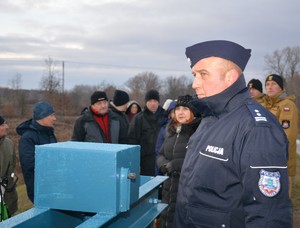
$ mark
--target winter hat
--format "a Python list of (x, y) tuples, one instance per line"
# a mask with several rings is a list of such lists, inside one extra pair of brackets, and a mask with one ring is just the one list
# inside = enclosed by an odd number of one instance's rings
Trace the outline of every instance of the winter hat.
[(166, 110), (165, 108), (165, 115), (168, 116), (169, 116), (170, 112), (176, 107), (176, 101), (171, 100), (171, 102), (167, 108)]
[(266, 79), (266, 84), (268, 80), (269, 81), (274, 81), (279, 85), (282, 90), (283, 90), (283, 78), (280, 76), (276, 74), (273, 74), (269, 75)]
[(102, 91), (95, 91), (91, 96), (91, 105), (92, 105), (97, 102), (103, 100), (107, 100), (108, 102), (108, 99), (106, 93)]
[(170, 105), (171, 104), (173, 100), (171, 99), (167, 99), (164, 103), (162, 107), (164, 110), (167, 110)]
[(256, 79), (253, 79), (249, 81), (247, 86), (250, 90), (252, 88), (256, 89), (262, 93), (263, 89), (262, 88), (262, 84), (260, 80)]
[(187, 107), (193, 112), (194, 116), (198, 116), (198, 112), (197, 111), (191, 103), (191, 102), (193, 99), (194, 98), (190, 95), (186, 95), (184, 96), (179, 96), (177, 100), (176, 105), (175, 107), (182, 106)]
[(0, 117), (0, 125), (2, 125), (5, 121), (5, 120), (1, 115)]
[(159, 96), (159, 92), (157, 90), (151, 89), (153, 90), (150, 90), (146, 93), (145, 98), (145, 102), (146, 102), (152, 99), (157, 100), (159, 102), (160, 98)]
[(113, 101), (114, 105), (119, 106), (121, 106), (128, 103), (129, 101), (129, 95), (124, 91), (120, 90), (116, 90), (114, 94)]
[(42, 101), (35, 103), (35, 105), (33, 111), (33, 119), (35, 120), (39, 120), (44, 118), (54, 113), (54, 111), (53, 107), (50, 103)]
[(196, 63), (202, 59), (209, 57), (218, 57), (229, 60), (239, 66), (242, 71), (244, 70), (249, 59), (251, 55), (251, 49), (246, 49), (240, 45), (236, 43), (230, 41), (222, 40), (215, 40), (211, 41), (202, 42), (186, 48), (186, 55), (190, 63), (191, 69)]

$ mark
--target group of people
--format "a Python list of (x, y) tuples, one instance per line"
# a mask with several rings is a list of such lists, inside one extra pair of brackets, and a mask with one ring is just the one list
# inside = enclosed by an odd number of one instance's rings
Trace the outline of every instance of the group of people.
[(289, 187), (289, 194), (291, 197), (292, 182), (293, 178), (296, 174), (296, 154), (297, 146), (296, 142), (298, 133), (298, 110), (296, 104), (296, 97), (293, 95), (288, 95), (284, 87), (284, 82), (283, 78), (279, 75), (275, 74), (271, 74), (266, 77), (265, 83), (265, 87), (266, 95), (263, 90), (262, 82), (258, 79), (253, 79), (249, 81), (248, 86), (250, 90), (250, 96), (258, 102), (268, 110), (275, 115), (282, 127), (286, 135), (289, 142), (288, 155), (288, 165)]
[[(298, 113), (294, 97), (288, 97), (283, 86), (283, 77), (273, 74), (266, 78), (266, 95), (262, 91), (262, 84), (256, 79), (251, 80), (247, 87), (243, 73), (251, 54), (251, 50), (231, 41), (215, 40), (200, 43), (186, 48), (186, 53), (194, 78), (192, 86), (196, 93), (196, 98), (189, 95), (178, 96), (177, 100), (170, 100), (164, 109), (160, 104), (160, 96), (157, 90), (148, 90), (145, 96), (145, 106), (142, 110), (137, 102), (130, 102), (129, 95), (124, 91), (116, 89), (113, 100), (109, 102), (106, 93), (102, 91), (95, 91), (90, 97), (91, 105), (83, 110), (80, 117), (75, 121), (72, 137), (72, 141), (133, 144), (141, 146), (140, 161), (140, 174), (152, 176), (159, 174), (169, 176), (168, 180), (164, 182), (162, 190), (162, 202), (168, 203), (169, 207), (161, 214), (160, 227), (292, 227), (292, 208), (289, 194), (291, 190), (291, 177), (295, 175), (296, 163), (295, 145), (298, 128)], [(19, 125), (16, 130), (21, 136), (19, 147), (20, 160), (29, 198), (34, 203), (34, 146), (57, 141), (54, 132), (53, 124), (56, 119), (52, 105), (46, 102), (37, 102), (33, 111), (33, 118)], [(15, 153), (10, 141), (5, 136), (6, 122), (0, 117), (0, 144), (4, 141), (11, 159)], [(8, 163), (13, 168), (1, 168), (1, 175), (10, 175), (15, 165), (13, 159)]]

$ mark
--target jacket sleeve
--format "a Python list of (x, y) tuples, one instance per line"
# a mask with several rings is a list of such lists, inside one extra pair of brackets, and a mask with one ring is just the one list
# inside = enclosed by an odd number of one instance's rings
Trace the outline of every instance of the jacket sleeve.
[(279, 118), (279, 122), (282, 126), (287, 137), (289, 142), (289, 151), (288, 170), (289, 176), (295, 176), (296, 174), (296, 158), (297, 160), (296, 151), (297, 147), (296, 143), (298, 132), (298, 111), (296, 106), (294, 102), (290, 101), (287, 101), (284, 106), (280, 113)]
[(35, 142), (34, 138), (29, 136), (29, 135), (24, 134), (21, 138), (19, 144), (19, 153), (20, 161), (24, 178), (26, 184), (28, 197), (29, 197), (32, 202), (33, 202), (34, 198), (34, 173), (35, 153), (35, 146), (38, 142)]
[(164, 142), (163, 145), (161, 147), (156, 160), (157, 165), (158, 169), (162, 174), (166, 174), (168, 172), (167, 167), (166, 167), (169, 162), (170, 164), (170, 162), (165, 156), (165, 151)]
[(284, 133), (278, 126), (277, 128), (270, 126), (255, 126), (247, 133), (242, 140), (242, 142), (239, 146), (242, 151), (242, 154), (240, 160), (241, 178), (243, 186), (243, 203), (246, 214), (246, 227), (264, 227), (268, 228), (275, 227), (292, 227), (292, 211), (288, 193), (287, 155), (287, 141)]
[(4, 200), (6, 203), (8, 207), (9, 213), (9, 215), (13, 215), (18, 209), (18, 195), (16, 189), (15, 182), (14, 178), (11, 177), (11, 174), (14, 172), (16, 164), (16, 152), (15, 147), (12, 141), (11, 142), (9, 148), (11, 152), (11, 158), (9, 166), (8, 179), (8, 188), (4, 195)]
[(77, 141), (84, 142), (85, 137), (85, 133), (84, 124), (82, 118), (83, 117), (78, 117), (80, 118), (76, 120), (74, 126), (73, 130), (72, 139), (70, 140), (74, 141)]

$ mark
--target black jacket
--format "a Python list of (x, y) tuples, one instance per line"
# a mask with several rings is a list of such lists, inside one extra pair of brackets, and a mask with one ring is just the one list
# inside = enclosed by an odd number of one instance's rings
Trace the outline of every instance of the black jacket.
[(220, 94), (198, 100), (194, 103), (202, 113), (202, 119), (198, 128), (189, 140), (187, 152), (180, 178), (174, 222), (176, 227), (269, 227), (291, 227), (292, 210), (288, 194), (287, 156), (288, 143), (285, 134), (274, 115), (269, 112), (259, 104), (251, 99), (243, 74), (235, 83)]
[(130, 124), (129, 128), (128, 135), (129, 144), (141, 145), (140, 163), (141, 167), (141, 175), (154, 176), (155, 174), (155, 146), (160, 128), (161, 128), (161, 120), (163, 117), (164, 111), (160, 105), (155, 113), (153, 113), (146, 108), (141, 112), (136, 115)]
[(176, 199), (178, 189), (178, 185), (181, 169), (186, 153), (186, 148), (188, 141), (190, 137), (195, 131), (200, 123), (199, 117), (189, 124), (185, 124), (181, 125), (181, 130), (179, 131), (175, 129), (172, 120), (167, 126), (167, 131), (165, 139), (163, 144), (157, 157), (157, 165), (160, 172), (164, 175), (168, 175), (170, 178), (164, 182), (163, 186), (162, 197), (162, 202), (168, 204), (168, 208), (162, 212), (160, 221), (161, 227), (172, 227), (172, 224), (175, 211)]
[[(91, 142), (96, 142), (105, 143), (107, 142), (104, 133), (99, 125), (94, 118), (91, 110), (88, 107), (76, 121), (74, 126), (72, 138), (72, 141)], [(108, 115), (111, 143), (115, 143), (117, 144), (121, 142), (127, 140), (119, 136), (123, 135), (121, 134), (120, 123), (118, 119), (115, 115), (115, 114), (110, 111), (109, 111)]]
[(34, 203), (34, 178), (35, 156), (35, 145), (41, 145), (51, 143), (56, 143), (57, 140), (54, 134), (54, 129), (51, 127), (46, 127), (39, 124), (34, 120), (30, 119), (20, 124), (16, 129), (17, 133), (21, 136), (19, 143), (19, 157), (24, 178), (26, 186), (29, 199)]
[(112, 104), (110, 104), (109, 107), (110, 109), (115, 115), (118, 119), (120, 123), (120, 134), (119, 139), (120, 137), (119, 143), (124, 144), (128, 144), (128, 134), (129, 124), (129, 120), (125, 112), (120, 111)]

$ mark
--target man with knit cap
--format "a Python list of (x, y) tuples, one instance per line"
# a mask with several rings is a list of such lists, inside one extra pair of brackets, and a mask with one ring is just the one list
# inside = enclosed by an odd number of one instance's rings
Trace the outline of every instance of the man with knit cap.
[(18, 195), (16, 189), (16, 181), (14, 178), (15, 174), (14, 173), (16, 165), (16, 155), (15, 146), (12, 140), (7, 137), (9, 127), (7, 123), (4, 118), (0, 115), (0, 167), (1, 197), (1, 201), (0, 203), (2, 208), (0, 222), (4, 219), (4, 206), (4, 202), (7, 206), (8, 210), (8, 217), (12, 216), (18, 209)]
[(109, 110), (109, 104), (107, 96), (104, 91), (95, 91), (91, 96), (90, 100), (91, 104), (82, 114), (76, 121), (73, 130), (72, 141), (88, 142), (111, 143), (126, 143), (126, 138), (122, 138), (122, 136), (127, 135), (122, 131), (127, 131), (120, 128), (120, 122), (116, 116), (113, 112)]
[(113, 101), (111, 101), (109, 105), (109, 109), (115, 114), (118, 119), (120, 123), (120, 128), (122, 129), (121, 133), (125, 134), (120, 137), (123, 141), (119, 143), (126, 144), (128, 143), (128, 134), (129, 124), (129, 120), (125, 112), (127, 109), (127, 105), (129, 101), (129, 96), (127, 92), (120, 90), (116, 90), (114, 94)]
[(164, 110), (162, 108), (159, 103), (160, 99), (159, 94), (157, 90), (152, 89), (146, 92), (145, 101), (146, 105), (143, 111), (137, 114), (130, 124), (128, 133), (129, 143), (141, 146), (140, 161), (141, 170), (140, 174), (148, 176), (155, 176), (155, 146), (161, 125), (160, 124), (164, 114)]
[(248, 82), (247, 87), (249, 88), (250, 92), (250, 96), (254, 99), (259, 103), (262, 104), (264, 103), (264, 99), (265, 95), (263, 92), (262, 84), (260, 80), (258, 79), (252, 79)]
[(288, 96), (284, 87), (284, 83), (282, 77), (276, 74), (270, 74), (266, 79), (265, 87), (266, 89), (266, 94), (264, 106), (271, 112), (275, 115), (282, 127), (288, 139), (289, 143), (289, 155), (288, 164), (289, 186), (289, 194), (291, 198), (292, 191), (292, 179), (296, 174), (296, 165), (297, 155), (296, 157), (297, 143), (296, 143), (298, 132), (298, 110), (296, 104), (296, 98), (294, 95)]
[(19, 157), (22, 170), (27, 190), (27, 194), (30, 200), (34, 203), (34, 178), (35, 156), (35, 146), (40, 145), (58, 142), (54, 133), (54, 123), (56, 120), (56, 118), (53, 107), (50, 103), (43, 101), (36, 103), (33, 110), (33, 119), (30, 119), (20, 124), (16, 129), (17, 132), (21, 137), (19, 141)]
[(176, 205), (175, 217), (173, 225), (177, 228), (190, 227), (292, 227), (292, 209), (288, 194), (287, 155), (287, 149), (288, 143), (285, 134), (274, 115), (272, 114), (250, 97), (243, 73), (251, 54), (251, 50), (231, 41), (221, 40), (214, 40), (199, 43), (186, 48), (186, 56), (190, 61), (190, 65), (194, 79), (192, 86), (196, 93), (197, 98), (191, 101), (191, 105), (200, 112), (202, 118), (199, 127), (189, 139), (185, 159), (181, 170)]

